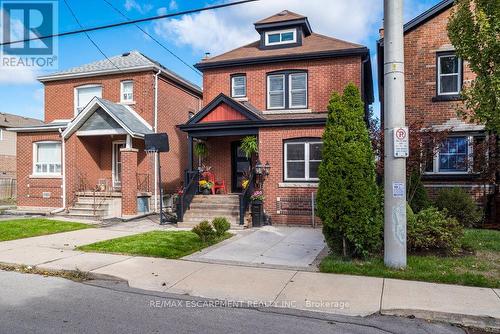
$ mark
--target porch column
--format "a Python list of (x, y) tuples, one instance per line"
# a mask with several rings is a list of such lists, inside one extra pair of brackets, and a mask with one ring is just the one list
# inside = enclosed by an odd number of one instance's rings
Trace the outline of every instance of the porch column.
[(188, 172), (191, 172), (193, 169), (193, 137), (189, 135), (188, 136)]
[(131, 216), (137, 214), (137, 173), (138, 153), (138, 149), (128, 148), (120, 148), (121, 155), (122, 177), (121, 185), (122, 197), (122, 216)]

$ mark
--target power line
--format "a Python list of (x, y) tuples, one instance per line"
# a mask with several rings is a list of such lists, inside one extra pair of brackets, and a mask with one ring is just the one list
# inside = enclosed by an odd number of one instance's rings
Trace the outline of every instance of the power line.
[[(97, 43), (93, 41), (93, 40), (88, 33), (89, 32), (84, 32), (84, 33), (89, 40), (96, 48), (112, 65), (119, 70), (122, 70), (112, 62), (97, 44)], [(79, 26), (83, 29), (83, 27), (79, 20), (67, 1), (68, 0), (64, 0), (65, 5), (66, 5), (70, 12), (73, 17)]]
[(52, 34), (44, 36), (38, 37), (33, 37), (20, 40), (12, 41), (8, 42), (0, 43), (0, 46), (28, 42), (28, 41), (39, 40), (83, 33), (99, 30), (107, 29), (122, 26), (161, 19), (205, 11), (238, 5), (251, 2), (259, 1), (261, 0), (243, 0), (234, 2), (210, 6), (207, 7), (189, 10), (168, 14), (154, 16), (140, 19), (136, 19), (128, 21), (105, 25), (88, 28), (83, 28), (79, 30), (70, 31), (56, 34)]
[[(192, 66), (186, 62), (167, 47), (157, 39), (150, 34), (139, 26), (138, 24), (134, 24), (136, 27), (160, 46), (185, 65), (190, 68), (194, 72), (200, 76), (202, 76), (202, 74)], [(114, 10), (117, 12), (127, 20), (130, 21), (130, 18), (128, 17), (111, 3), (107, 0), (102, 0), (106, 3)]]

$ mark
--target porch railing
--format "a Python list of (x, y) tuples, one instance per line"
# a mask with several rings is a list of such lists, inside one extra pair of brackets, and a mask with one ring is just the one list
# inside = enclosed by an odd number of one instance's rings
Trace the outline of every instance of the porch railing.
[(200, 177), (199, 171), (188, 171), (186, 177), (187, 182), (185, 183), (186, 185), (183, 189), (181, 194), (179, 196), (177, 203), (177, 220), (182, 223), (183, 217), (185, 213), (189, 208), (192, 200), (198, 191), (199, 181), (199, 175)]
[(239, 224), (243, 226), (246, 213), (248, 211), (251, 200), (251, 195), (253, 194), (255, 187), (254, 181), (255, 175), (255, 171), (256, 170), (252, 169), (250, 175), (248, 185), (239, 196), (239, 211), (240, 209), (239, 216)]
[(137, 173), (137, 188), (139, 192), (150, 192), (150, 175), (146, 173)]

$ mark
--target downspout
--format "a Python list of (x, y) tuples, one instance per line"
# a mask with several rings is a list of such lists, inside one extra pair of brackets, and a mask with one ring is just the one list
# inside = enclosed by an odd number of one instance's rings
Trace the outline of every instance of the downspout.
[(66, 176), (65, 169), (66, 165), (65, 160), (65, 141), (62, 135), (62, 128), (59, 128), (58, 130), (61, 136), (62, 142), (61, 144), (62, 148), (62, 207), (54, 210), (49, 213), (54, 214), (59, 213), (65, 210), (66, 206), (66, 185), (65, 174)]
[[(157, 73), (155, 75), (155, 81), (154, 104), (154, 132), (157, 133), (158, 131), (158, 77), (160, 74), (162, 70), (160, 68)], [(154, 188), (155, 208), (155, 212), (158, 212), (158, 163), (157, 154), (160, 154), (155, 152), (154, 157)]]

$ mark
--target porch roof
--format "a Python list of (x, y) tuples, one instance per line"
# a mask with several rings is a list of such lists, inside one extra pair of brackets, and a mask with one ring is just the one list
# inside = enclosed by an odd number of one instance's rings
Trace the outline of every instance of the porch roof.
[[(66, 129), (62, 134), (63, 138), (67, 138), (85, 125), (83, 135), (93, 135), (108, 134), (122, 132), (130, 135), (135, 138), (143, 138), (145, 134), (153, 133), (152, 128), (146, 121), (129, 106), (112, 102), (101, 98), (94, 97), (89, 103), (68, 125)], [(94, 128), (86, 122), (94, 122), (99, 124), (99, 127)]]

